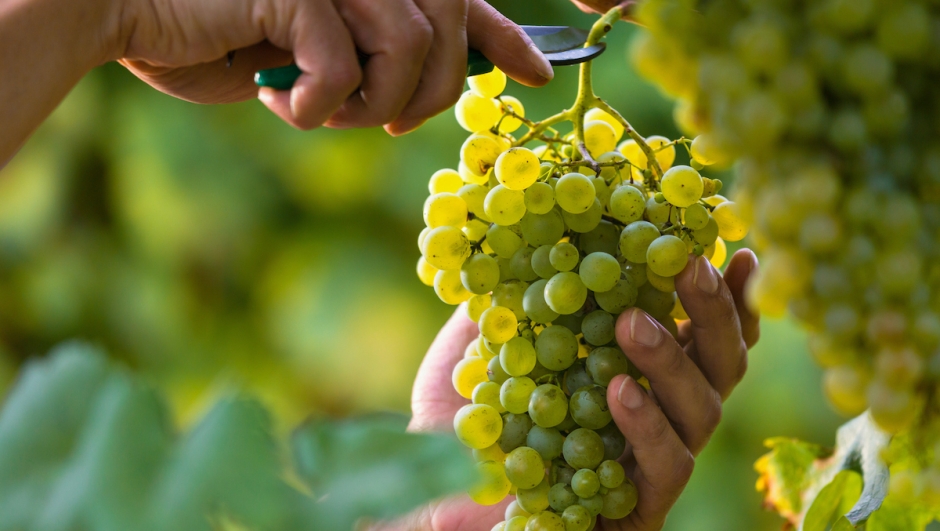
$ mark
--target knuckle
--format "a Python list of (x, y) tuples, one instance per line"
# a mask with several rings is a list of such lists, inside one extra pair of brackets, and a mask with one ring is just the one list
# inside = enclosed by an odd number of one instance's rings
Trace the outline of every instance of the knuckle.
[(425, 53), (430, 49), (434, 36), (434, 28), (428, 19), (422, 13), (415, 13), (409, 26), (401, 35), (400, 42), (403, 48), (408, 51), (414, 53)]
[(363, 74), (361, 69), (357, 63), (353, 61), (339, 62), (333, 69), (329, 76), (324, 79), (323, 82), (330, 85), (330, 88), (346, 93), (350, 93), (356, 89), (362, 82)]

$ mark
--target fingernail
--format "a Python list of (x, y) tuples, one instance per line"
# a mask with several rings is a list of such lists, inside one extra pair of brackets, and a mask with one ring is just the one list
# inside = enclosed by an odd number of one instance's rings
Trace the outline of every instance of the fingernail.
[(635, 410), (641, 407), (643, 403), (643, 392), (640, 386), (633, 378), (628, 376), (623, 381), (618, 392), (618, 399), (623, 406), (631, 410)]
[(759, 267), (759, 263), (755, 253), (752, 251), (748, 250), (749, 258), (749, 273), (756, 271)]
[(270, 105), (274, 100), (275, 95), (273, 90), (268, 88), (261, 88), (258, 93), (258, 98), (262, 103), (266, 105)]
[(639, 309), (635, 309), (631, 317), (631, 340), (642, 345), (649, 347), (654, 347), (660, 344), (662, 340), (662, 332), (657, 324), (652, 321), (651, 317)]
[(549, 62), (538, 48), (534, 44), (530, 44), (530, 62), (538, 74), (546, 80), (551, 80), (554, 76), (553, 68)]
[(709, 294), (713, 294), (717, 292), (719, 285), (718, 283), (717, 272), (705, 256), (701, 256), (696, 259), (695, 269), (693, 277), (694, 284), (702, 291)]

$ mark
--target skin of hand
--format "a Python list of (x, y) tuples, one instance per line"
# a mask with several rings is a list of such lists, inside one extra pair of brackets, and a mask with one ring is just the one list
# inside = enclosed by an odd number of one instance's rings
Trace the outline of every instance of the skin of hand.
[[(467, 45), (480, 51), (510, 77), (528, 86), (542, 86), (554, 76), (551, 66), (522, 30), (482, 0), (196, 0), (5, 0), (0, 3), (0, 79), (16, 81), (0, 83), (0, 121), (5, 127), (0, 139), (0, 164), (4, 164), (85, 73), (102, 63), (117, 60), (145, 82), (166, 93), (192, 102), (209, 104), (241, 101), (256, 97), (281, 118), (297, 128), (310, 129), (324, 125), (338, 128), (384, 126), (390, 134), (404, 134), (455, 103), (464, 88)], [(288, 64), (294, 59), (303, 72), (291, 91), (259, 90), (252, 81), (255, 71)], [(356, 49), (370, 56), (361, 67)], [(236, 51), (231, 67), (227, 67), (228, 52)]]
[[(650, 392), (626, 375), (614, 377), (606, 392), (613, 420), (627, 439), (627, 449), (620, 461), (638, 489), (638, 506), (628, 517), (617, 522), (600, 518), (596, 529), (603, 531), (653, 531), (661, 529), (668, 513), (689, 480), (694, 466), (694, 458), (705, 446), (721, 419), (722, 403), (746, 372), (748, 351), (759, 338), (759, 317), (745, 306), (744, 285), (757, 268), (756, 256), (749, 250), (739, 250), (732, 258), (723, 277), (704, 257), (694, 257), (676, 279), (677, 294), (691, 319), (680, 323), (678, 339), (674, 339), (665, 328), (640, 309), (627, 309), (616, 321), (616, 336), (619, 346), (650, 382)], [(451, 383), (451, 372), (463, 355), (467, 345), (478, 336), (477, 325), (468, 319), (460, 307), (437, 336), (419, 370), (412, 395), (412, 431), (452, 431), (455, 411), (469, 402), (457, 394)], [(511, 498), (491, 507), (476, 506), (465, 494), (428, 505), (396, 521), (377, 525), (372, 531), (488, 531), (501, 520)]]

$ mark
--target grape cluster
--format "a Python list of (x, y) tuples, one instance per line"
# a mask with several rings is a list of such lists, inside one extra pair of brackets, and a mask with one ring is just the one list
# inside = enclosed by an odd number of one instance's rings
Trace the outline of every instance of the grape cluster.
[(745, 219), (754, 219), (753, 242), (762, 254), (762, 271), (749, 290), (749, 298), (763, 313), (778, 315), (789, 309), (810, 331), (810, 351), (825, 370), (824, 386), (831, 403), (849, 415), (869, 409), (872, 417), (886, 431), (911, 435), (912, 469), (922, 471), (908, 497), (940, 503), (940, 421), (937, 384), (940, 379), (940, 119), (940, 30), (940, 3), (914, 0), (830, 0), (781, 2), (741, 0), (647, 0), (634, 15), (647, 28), (634, 43), (630, 54), (639, 71), (678, 99), (675, 118), (689, 134), (702, 134), (697, 140), (717, 163), (737, 159), (737, 197)]
[[(621, 119), (595, 106), (574, 115), (574, 131), (565, 135), (543, 122), (528, 121), (521, 101), (503, 94), (506, 76), (498, 70), (468, 79), (470, 88), (456, 104), (457, 122), (471, 133), (461, 147), (459, 169), (441, 169), (431, 177), (423, 214), (427, 226), (419, 237), (418, 277), (448, 304), (465, 303), (468, 317), (479, 324), (480, 333), (452, 372), (455, 391), (473, 402), (459, 409), (454, 420), (456, 434), (473, 452), (484, 480), (469, 494), (479, 504), (496, 504), (512, 493), (517, 497), (493, 531), (586, 531), (593, 528), (598, 516), (617, 520), (631, 513), (637, 501), (637, 490), (618, 461), (626, 445), (608, 409), (606, 388), (614, 376), (625, 373), (647, 384), (614, 341), (616, 317), (634, 305), (648, 312), (675, 335), (677, 319), (687, 318), (675, 295), (674, 276), (684, 269), (691, 255), (706, 255), (719, 267), (727, 256), (724, 240), (739, 241), (748, 232), (735, 204), (718, 195), (721, 182), (704, 177), (692, 166), (674, 165), (680, 145), (699, 168), (710, 162), (699, 141), (641, 138)], [(524, 125), (530, 130), (518, 139), (512, 135)], [(618, 144), (627, 131), (631, 138)]]

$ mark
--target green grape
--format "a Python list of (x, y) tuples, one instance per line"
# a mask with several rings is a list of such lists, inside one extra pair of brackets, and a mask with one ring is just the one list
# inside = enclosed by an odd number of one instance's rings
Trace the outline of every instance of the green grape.
[(646, 199), (641, 191), (636, 187), (629, 185), (624, 185), (616, 188), (611, 195), (609, 205), (609, 210), (612, 216), (622, 222), (628, 224), (641, 219), (645, 211)]
[(582, 261), (579, 271), (580, 278), (586, 287), (591, 290), (603, 292), (612, 289), (620, 278), (621, 271), (619, 262), (612, 256), (608, 254), (599, 252), (595, 252), (587, 255)]
[(468, 77), (467, 82), (470, 89), (473, 93), (482, 98), (495, 98), (500, 95), (505, 88), (507, 81), (506, 75), (498, 68), (494, 68), (491, 72), (474, 76)]
[(612, 314), (619, 314), (636, 303), (638, 299), (638, 290), (634, 287), (632, 283), (623, 279), (619, 279), (612, 290), (604, 292), (595, 292), (595, 299), (598, 304), (603, 310)]
[(582, 234), (579, 239), (579, 247), (584, 254), (589, 254), (599, 252), (611, 255), (617, 255), (619, 245), (620, 229), (609, 221), (603, 220), (592, 231)]
[(500, 415), (495, 408), (482, 404), (470, 404), (462, 407), (456, 414), (454, 420), (454, 429), (459, 440), (465, 445), (471, 448), (482, 449), (490, 446), (498, 440), (501, 434), (503, 423)]
[[(604, 388), (596, 386), (588, 386), (580, 389), (571, 395), (569, 407), (573, 418), (581, 427), (595, 430), (606, 426), (612, 419), (607, 402)], [(593, 467), (579, 467), (583, 468), (595, 468)]]
[(463, 398), (471, 398), (477, 385), (487, 381), (487, 361), (479, 357), (473, 357), (460, 360), (456, 365), (452, 374), (452, 382), (455, 389)]
[(629, 362), (624, 354), (619, 348), (609, 347), (600, 347), (595, 349), (589, 354), (585, 364), (587, 373), (593, 380), (598, 385), (606, 387), (614, 376), (621, 374), (629, 374), (635, 377), (638, 375)]
[(438, 269), (432, 266), (423, 256), (419, 258), (417, 265), (417, 274), (422, 283), (429, 287), (433, 287), (436, 274)]
[(553, 246), (550, 255), (550, 261), (552, 266), (561, 272), (565, 272), (573, 270), (577, 265), (580, 259), (580, 256), (577, 248), (569, 242), (559, 242)]
[(523, 337), (518, 336), (511, 339), (506, 343), (502, 347), (499, 355), (500, 363), (506, 373), (512, 376), (523, 376), (529, 373), (534, 368), (536, 361), (536, 352), (531, 342)]
[(571, 480), (575, 472), (576, 471), (572, 468), (563, 460), (557, 460), (553, 462), (551, 470), (551, 476), (554, 480), (555, 483), (558, 483), (570, 485)]
[(587, 211), (576, 214), (565, 211), (562, 212), (563, 220), (570, 230), (580, 233), (587, 233), (596, 229), (601, 221), (603, 214), (603, 208), (599, 200), (595, 198), (594, 202)]
[(533, 426), (533, 423), (527, 414), (515, 414), (509, 413), (503, 419), (503, 428), (497, 443), (502, 451), (508, 454), (510, 452), (526, 443), (527, 435)]
[(584, 387), (589, 387), (594, 385), (594, 381), (586, 371), (585, 365), (580, 361), (574, 364), (565, 372), (565, 387), (569, 395), (573, 395), (575, 392)]
[(490, 97), (482, 97), (472, 91), (466, 91), (460, 98), (455, 106), (455, 110), (456, 118), (461, 127), (470, 132), (475, 133), (487, 130), (494, 126), (501, 116), (501, 113), (498, 102)]
[(431, 230), (423, 240), (422, 253), (427, 261), (433, 266), (442, 270), (458, 270), (471, 253), (470, 244), (465, 234), (458, 228), (447, 226), (443, 226)]
[(525, 529), (525, 531), (565, 531), (565, 525), (561, 517), (554, 513), (548, 511), (544, 511), (533, 515), (529, 520)]
[(626, 441), (616, 424), (612, 422), (603, 428), (596, 431), (601, 438), (604, 448), (603, 460), (618, 460), (623, 454), (626, 447)]
[(458, 172), (452, 169), (442, 169), (435, 172), (430, 178), (428, 188), (431, 195), (441, 193), (456, 193), (464, 184)]
[(603, 497), (603, 505), (600, 513), (603, 517), (614, 520), (618, 520), (624, 518), (634, 510), (638, 500), (638, 492), (633, 482), (628, 479), (618, 486), (610, 489)]
[(520, 117), (525, 117), (525, 109), (523, 105), (517, 98), (506, 95), (500, 96), (500, 107), (504, 115), (499, 125), (498, 129), (501, 134), (508, 134), (517, 130), (524, 122), (515, 116), (511, 116), (507, 113), (511, 112)]
[(453, 193), (440, 193), (429, 196), (424, 205), (424, 220), (427, 226), (431, 228), (435, 228), (443, 226), (450, 226), (460, 228), (466, 225), (467, 219), (468, 207), (465, 201), (457, 195)]
[(532, 515), (526, 511), (519, 506), (518, 502), (514, 500), (507, 506), (504, 517), (507, 521), (517, 517), (523, 517), (527, 518)]
[(565, 459), (569, 465), (575, 468), (583, 468), (594, 469), (600, 464), (604, 457), (604, 444), (600, 436), (594, 431), (590, 429), (578, 428), (570, 433), (566, 438), (563, 448), (563, 454)]
[(596, 194), (594, 186), (590, 178), (584, 175), (577, 173), (568, 173), (559, 179), (555, 187), (555, 201), (564, 211), (574, 214), (578, 214), (586, 212), (592, 207), (596, 199)]
[(524, 243), (521, 235), (521, 231), (517, 226), (507, 227), (497, 225), (493, 225), (487, 232), (486, 237), (486, 241), (497, 255), (501, 258), (511, 259), (514, 254)]
[(543, 366), (542, 364), (537, 361), (534, 369), (530, 372), (528, 376), (534, 381), (538, 381), (546, 376), (550, 376), (554, 375), (554, 371), (551, 371)]
[(481, 357), (483, 357), (489, 360), (497, 356), (500, 351), (502, 344), (494, 343), (488, 340), (482, 336), (478, 336), (483, 348), (480, 348)]
[(603, 509), (603, 497), (596, 493), (594, 496), (587, 498), (579, 498), (579, 504), (587, 509), (592, 516), (596, 516), (600, 515)]
[(682, 208), (688, 207), (701, 199), (704, 189), (704, 184), (701, 176), (693, 167), (679, 165), (671, 168), (663, 174), (661, 185), (662, 192), (668, 202), (677, 207)]
[(600, 487), (600, 482), (597, 475), (593, 470), (587, 469), (579, 469), (574, 475), (572, 479), (571, 488), (578, 497), (583, 498), (590, 498), (597, 494)]
[(494, 306), (482, 313), (479, 323), (479, 329), (484, 338), (495, 343), (504, 343), (516, 336), (518, 320), (511, 309), (500, 306)]
[(593, 154), (598, 155), (614, 150), (617, 144), (619, 138), (614, 129), (608, 122), (601, 120), (585, 121), (584, 128), (584, 142), (589, 152)]
[(561, 515), (565, 525), (565, 531), (589, 531), (593, 522), (593, 518), (590, 512), (583, 506), (579, 504), (568, 506)]
[(545, 428), (535, 424), (528, 433), (525, 445), (537, 451), (543, 460), (550, 461), (561, 456), (564, 440), (564, 436), (555, 428)]
[(664, 277), (671, 277), (676, 275), (684, 269), (688, 262), (688, 250), (685, 242), (673, 235), (663, 235), (652, 242), (649, 246), (647, 252), (647, 264), (648, 270)]
[(637, 288), (647, 282), (647, 267), (645, 263), (634, 263), (624, 259), (621, 268), (626, 278), (633, 286)]
[(487, 188), (478, 184), (463, 184), (455, 193), (466, 203), (468, 211), (476, 217), (488, 222), (489, 220), (488, 216), (485, 214), (484, 205), (485, 198), (488, 192)]
[(645, 214), (646, 218), (653, 224), (659, 227), (662, 227), (668, 224), (678, 224), (678, 209), (674, 206), (667, 202), (657, 202), (655, 196), (647, 199)]
[(518, 516), (506, 521), (505, 526), (505, 531), (524, 531), (528, 521), (528, 517), (524, 516)]
[(697, 230), (693, 230), (693, 238), (695, 242), (704, 245), (709, 245), (715, 242), (719, 235), (719, 226), (713, 217), (709, 216), (706, 226), (702, 229)]
[(676, 299), (675, 293), (667, 293), (659, 291), (647, 283), (639, 289), (635, 305), (652, 316), (658, 318), (666, 318), (674, 308)]
[(511, 190), (523, 191), (537, 181), (540, 171), (540, 162), (537, 156), (529, 149), (522, 147), (514, 147), (504, 152), (498, 157), (494, 168), (496, 177), (500, 184)]
[(550, 308), (545, 300), (544, 295), (545, 287), (548, 281), (543, 279), (535, 282), (527, 288), (523, 300), (523, 306), (526, 316), (535, 323), (547, 324), (555, 320), (559, 314), (555, 312)]
[[(500, 413), (504, 413), (506, 410), (502, 405), (499, 398), (501, 385), (489, 380), (477, 384), (472, 393), (472, 402), (475, 404), (483, 404), (491, 406)], [(488, 362), (485, 366), (488, 368)], [(488, 369), (486, 376), (488, 377)]]
[(480, 480), (474, 486), (469, 489), (468, 493), (473, 501), (481, 505), (495, 505), (504, 499), (509, 493), (511, 485), (505, 474), (503, 464), (493, 461), (480, 462), (476, 464), (477, 469)]
[(564, 235), (565, 225), (562, 215), (555, 210), (542, 215), (530, 213), (526, 213), (520, 223), (522, 234), (526, 241), (535, 246), (548, 245), (553, 245), (559, 241)]
[(867, 43), (860, 43), (848, 49), (843, 59), (843, 74), (846, 84), (861, 96), (874, 96), (878, 93), (883, 93), (890, 84), (894, 75), (894, 69), (893, 64), (889, 57), (875, 46)]
[[(461, 148), (460, 155), (461, 162), (466, 165), (469, 171), (475, 175), (480, 176), (486, 175), (488, 171), (493, 167), (497, 158), (503, 150), (498, 140), (491, 136), (480, 134), (474, 134), (467, 138)], [(477, 184), (485, 184), (477, 179), (473, 179), (468, 182), (473, 182)], [(467, 177), (463, 180), (467, 181)]]
[(522, 219), (526, 212), (524, 202), (524, 193), (520, 191), (511, 190), (501, 185), (497, 185), (490, 190), (485, 199), (484, 204), (484, 209), (487, 215), (494, 223), (504, 226), (514, 225)]
[(487, 373), (490, 381), (500, 385), (501, 385), (511, 377), (502, 369), (499, 358), (498, 356), (494, 356), (489, 361), (487, 367)]
[(727, 201), (716, 206), (712, 213), (712, 217), (718, 226), (718, 235), (724, 240), (730, 242), (734, 242), (742, 240), (747, 234), (749, 230), (749, 225), (744, 219), (740, 207), (735, 202)]
[(585, 302), (587, 295), (587, 289), (583, 282), (578, 274), (571, 272), (564, 272), (557, 274), (547, 281), (545, 289), (545, 299), (551, 309), (556, 312), (563, 315), (572, 314), (581, 309)]
[(563, 483), (556, 483), (550, 488), (548, 497), (551, 509), (560, 513), (570, 506), (578, 503), (578, 496), (575, 494), (570, 486)]
[(474, 295), (466, 290), (462, 283), (460, 272), (455, 270), (440, 270), (435, 274), (434, 287), (435, 292), (443, 302), (453, 305), (457, 305), (470, 299)]
[(602, 176), (596, 176), (591, 179), (595, 189), (596, 198), (603, 208), (607, 208), (612, 194), (609, 186)]
[(490, 227), (489, 223), (485, 222), (480, 219), (472, 219), (467, 222), (467, 225), (462, 230), (467, 237), (469, 241), (478, 244), (485, 236)]
[(599, 466), (597, 470), (597, 475), (600, 485), (608, 489), (612, 489), (618, 487), (624, 482), (625, 476), (625, 472), (622, 466), (619, 462), (612, 460), (604, 460)]
[(540, 245), (533, 253), (531, 263), (533, 271), (542, 279), (549, 279), (557, 273), (557, 269), (552, 266), (550, 258), (550, 254), (553, 247), (550, 245)]
[(565, 418), (568, 412), (568, 400), (564, 392), (557, 386), (550, 384), (541, 384), (532, 393), (529, 398), (528, 411), (530, 417), (536, 425), (545, 428), (550, 428), (559, 425)]
[(890, 55), (897, 58), (914, 59), (918, 57), (929, 43), (930, 35), (930, 15), (925, 7), (917, 3), (904, 2), (896, 8), (884, 14), (877, 22), (877, 38), (878, 48)]
[(523, 302), (524, 296), (528, 287), (528, 283), (517, 280), (512, 280), (499, 283), (493, 291), (492, 294), (493, 305), (510, 309), (516, 317), (517, 321), (523, 321), (526, 317)]
[(535, 249), (525, 246), (516, 251), (510, 261), (510, 267), (513, 273), (518, 279), (529, 282), (536, 280), (538, 276), (533, 270), (531, 263), (531, 259)]
[(636, 221), (626, 226), (623, 230), (620, 238), (619, 247), (622, 255), (631, 262), (636, 263), (646, 263), (647, 259), (647, 251), (651, 243), (661, 236), (660, 231), (651, 223), (644, 221)]
[(537, 386), (529, 377), (511, 377), (502, 384), (500, 395), (500, 401), (509, 413), (520, 414), (527, 412), (530, 396)]
[(686, 208), (684, 215), (684, 220), (685, 226), (694, 231), (704, 229), (708, 223), (709, 215), (708, 210), (700, 203), (695, 203)]
[(614, 324), (615, 324), (614, 317), (608, 312), (601, 310), (595, 310), (584, 317), (581, 326), (585, 341), (595, 346), (605, 345), (613, 341), (615, 333)]
[(525, 446), (521, 446), (509, 452), (504, 462), (506, 474), (510, 481), (519, 489), (530, 489), (535, 487), (542, 481), (545, 476), (545, 472), (542, 459), (538, 452), (531, 448)]
[(481, 253), (477, 253), (467, 259), (461, 267), (460, 276), (463, 286), (470, 292), (478, 295), (489, 293), (495, 288), (499, 281), (499, 267), (496, 260), (491, 256)]
[(535, 346), (538, 362), (551, 371), (563, 371), (572, 365), (577, 358), (578, 348), (578, 342), (574, 334), (568, 328), (561, 326), (550, 326), (542, 331), (536, 339)]
[(516, 494), (516, 500), (521, 508), (530, 513), (534, 516), (549, 507), (548, 494), (550, 490), (549, 480), (546, 476), (535, 488), (529, 489), (519, 489)]
[(542, 182), (536, 182), (524, 191), (524, 196), (525, 205), (528, 212), (535, 214), (545, 214), (552, 211), (555, 204), (554, 191), (550, 184)]

